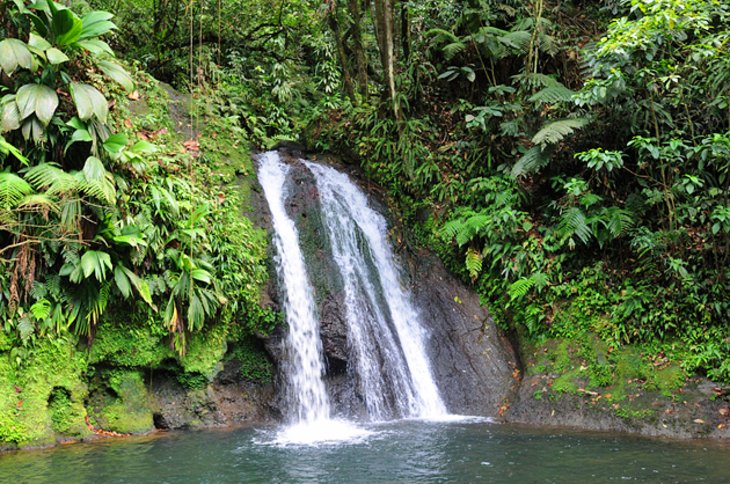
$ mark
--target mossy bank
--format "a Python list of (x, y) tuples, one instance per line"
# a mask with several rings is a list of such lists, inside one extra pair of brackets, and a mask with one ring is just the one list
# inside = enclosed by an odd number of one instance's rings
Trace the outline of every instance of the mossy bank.
[[(149, 140), (157, 146), (155, 163), (166, 166), (171, 176), (196, 164), (190, 182), (217, 204), (207, 218), (205, 230), (221, 234), (223, 245), (215, 261), (223, 277), (236, 282), (237, 292), (223, 295), (216, 316), (195, 331), (184, 330), (184, 349), (165, 321), (162, 309), (151, 310), (143, 301), (129, 302), (112, 298), (90, 337), (78, 336), (69, 330), (23, 339), (13, 330), (0, 331), (0, 449), (44, 447), (63, 442), (150, 432), (156, 429), (174, 429), (248, 424), (272, 419), (267, 403), (272, 400), (273, 365), (257, 336), (263, 336), (277, 324), (277, 314), (259, 305), (259, 294), (268, 279), (266, 231), (255, 228), (243, 214), (250, 212), (249, 190), (255, 174), (247, 143), (237, 130), (206, 109), (205, 103), (181, 95), (138, 71), (136, 77), (138, 89), (125, 100), (120, 98), (114, 116), (130, 135)], [(155, 204), (167, 195), (150, 192), (133, 195), (146, 198), (144, 203)], [(150, 278), (170, 276), (161, 273)], [(236, 250), (236, 256), (226, 256)]]

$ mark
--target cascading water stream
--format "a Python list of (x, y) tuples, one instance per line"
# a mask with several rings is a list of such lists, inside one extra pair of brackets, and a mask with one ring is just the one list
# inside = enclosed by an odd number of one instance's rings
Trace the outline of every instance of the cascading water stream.
[(402, 286), (394, 256), (387, 237), (387, 225), (385, 219), (369, 206), (366, 195), (344, 174), (332, 168), (306, 161), (305, 164), (315, 177), (333, 254), (344, 283), (349, 347), (356, 365), (358, 382), (370, 419), (381, 420), (394, 417), (437, 417), (446, 415), (447, 411), (434, 381), (425, 349), (426, 336), (409, 293)]
[[(400, 280), (398, 267), (386, 236), (387, 228), (384, 218), (370, 207), (364, 193), (345, 175), (331, 168), (302, 160), (314, 176), (332, 253), (343, 282), (348, 341), (349, 374), (354, 377), (365, 406), (368, 419), (378, 421), (396, 418), (430, 418), (447, 416), (447, 411), (434, 381), (425, 349), (426, 335), (419, 321), (419, 316)], [(317, 310), (297, 227), (286, 211), (287, 177), (291, 167), (282, 161), (277, 151), (261, 154), (258, 161), (258, 176), (272, 215), (277, 272), (283, 305), (289, 329), (284, 346), (283, 371), (286, 377), (286, 412), (291, 425), (277, 441), (285, 443), (306, 443), (357, 438), (369, 433), (345, 422), (330, 419), (331, 408), (324, 382), (325, 366)]]
[(283, 163), (276, 152), (270, 152), (262, 155), (259, 160), (258, 178), (263, 189), (271, 212), (274, 231), (274, 242), (276, 250), (276, 267), (281, 284), (284, 309), (289, 328), (286, 345), (288, 367), (285, 372), (288, 378), (287, 391), (288, 409), (292, 423), (303, 422), (311, 422), (328, 419), (330, 415), (329, 401), (322, 378), (324, 371), (322, 356), (322, 347), (312, 290), (299, 242), (299, 235), (294, 223), (286, 213), (284, 200), (286, 196), (285, 183), (289, 167)]

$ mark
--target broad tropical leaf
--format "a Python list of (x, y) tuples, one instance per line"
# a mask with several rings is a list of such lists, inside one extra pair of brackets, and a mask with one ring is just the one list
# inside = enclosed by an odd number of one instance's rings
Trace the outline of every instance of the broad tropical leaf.
[(20, 128), (21, 119), (19, 110), (15, 101), (15, 96), (12, 95), (7, 97), (6, 102), (2, 106), (2, 116), (0, 128), (0, 132), (8, 132)]
[(109, 20), (114, 16), (111, 13), (103, 11), (92, 11), (82, 17), (82, 24), (83, 26), (79, 38), (81, 40), (100, 36), (112, 30), (117, 28), (115, 24)]
[(59, 46), (64, 46), (69, 45), (79, 40), (83, 27), (82, 22), (70, 9), (65, 8), (54, 11), (51, 25), (51, 29), (55, 37), (55, 44)]
[(12, 38), (8, 38), (0, 41), (0, 70), (9, 76), (14, 72), (17, 67), (21, 67), (27, 69), (31, 69), (33, 64), (33, 57), (27, 45), (23, 42), (17, 39)]
[(90, 85), (82, 83), (71, 82), (71, 93), (77, 108), (79, 117), (83, 122), (94, 116), (102, 123), (106, 123), (108, 112), (107, 100), (99, 90)]
[(49, 48), (45, 53), (48, 60), (52, 65), (56, 65), (60, 64), (69, 60), (68, 56), (58, 49), (56, 48)]
[(108, 76), (123, 87), (128, 92), (134, 90), (134, 82), (131, 76), (117, 63), (110, 61), (99, 61), (97, 64), (100, 69)]
[(76, 46), (80, 47), (87, 50), (92, 53), (97, 55), (105, 53), (112, 56), (114, 55), (113, 51), (109, 45), (105, 42), (99, 39), (86, 39), (84, 40), (80, 40), (76, 42)]
[(112, 263), (109, 254), (101, 251), (88, 250), (82, 255), (80, 262), (80, 266), (83, 272), (84, 277), (89, 278), (93, 273), (98, 282), (103, 282), (106, 278), (106, 273), (107, 269), (112, 270)]
[(18, 89), (16, 96), (16, 102), (21, 119), (27, 118), (30, 114), (34, 113), (38, 119), (45, 126), (49, 124), (58, 106), (59, 102), (58, 96), (54, 90), (43, 84), (26, 84)]

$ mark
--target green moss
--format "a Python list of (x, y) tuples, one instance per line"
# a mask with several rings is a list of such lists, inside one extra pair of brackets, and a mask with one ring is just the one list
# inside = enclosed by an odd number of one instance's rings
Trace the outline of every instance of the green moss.
[(157, 368), (164, 360), (174, 357), (173, 353), (165, 343), (165, 332), (160, 329), (155, 329), (153, 324), (124, 324), (105, 322), (100, 325), (94, 342), (90, 349), (89, 360), (91, 364), (105, 363), (112, 366), (133, 367), (144, 367)]
[(66, 436), (77, 437), (82, 437), (88, 433), (88, 429), (85, 422), (86, 411), (82, 401), (74, 401), (70, 393), (66, 388), (56, 387), (52, 392), (48, 402), (48, 408), (50, 413), (53, 431)]
[(578, 375), (578, 370), (574, 370), (564, 374), (554, 380), (551, 387), (554, 392), (559, 393), (566, 393), (573, 394), (577, 393), (578, 387), (575, 380)]
[(557, 345), (552, 356), (553, 363), (553, 368), (555, 372), (562, 373), (571, 367), (571, 341), (567, 340), (562, 340)]
[(271, 383), (273, 378), (274, 370), (273, 364), (261, 344), (252, 338), (249, 338), (237, 343), (229, 353), (226, 359), (234, 359), (239, 361), (241, 366), (240, 368), (241, 376), (246, 380), (259, 383)]
[(96, 381), (97, 387), (92, 395), (90, 403), (90, 412), (92, 413), (95, 425), (105, 430), (113, 431), (121, 433), (144, 433), (153, 429), (153, 417), (147, 392), (140, 371), (115, 369), (101, 372)]
[(682, 388), (686, 381), (686, 372), (677, 364), (671, 364), (666, 367), (652, 372), (649, 377), (647, 384), (650, 388), (658, 390), (664, 397), (672, 397), (678, 389)]
[(0, 352), (9, 351), (13, 346), (13, 340), (7, 332), (0, 330)]
[(633, 408), (625, 406), (620, 406), (614, 409), (614, 413), (619, 417), (626, 419), (645, 419), (655, 414), (655, 410), (644, 408)]
[(87, 363), (84, 354), (75, 350), (73, 341), (59, 338), (42, 340), (26, 357), (21, 368), (14, 367), (10, 362), (7, 354), (0, 355), (0, 441), (25, 446), (39, 446), (53, 444), (59, 436), (82, 437), (90, 434), (85, 424), (85, 416), (84, 401), (88, 394), (88, 389), (84, 381), (84, 374), (87, 368)]
[(196, 333), (191, 337), (186, 354), (179, 358), (179, 362), (185, 373), (201, 375), (210, 381), (222, 370), (222, 360), (227, 350), (227, 327), (222, 324), (216, 324), (208, 331), (204, 333)]

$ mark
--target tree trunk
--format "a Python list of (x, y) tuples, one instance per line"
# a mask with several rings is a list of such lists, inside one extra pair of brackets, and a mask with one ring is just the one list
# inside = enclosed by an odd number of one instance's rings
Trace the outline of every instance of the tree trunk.
[(335, 41), (337, 53), (340, 63), (342, 69), (343, 81), (346, 93), (349, 98), (354, 101), (355, 99), (355, 93), (347, 56), (345, 52), (340, 26), (337, 17), (337, 11), (335, 6), (328, 14), (328, 22)]
[(353, 22), (352, 28), (353, 48), (354, 53), (359, 91), (363, 97), (367, 96), (368, 81), (367, 66), (367, 62), (362, 42), (362, 37), (361, 22), (362, 18), (359, 6), (359, 0), (348, 0), (348, 5)]
[(407, 2), (403, 1), (401, 4), (401, 44), (403, 55), (403, 61), (404, 65), (408, 65), (411, 54), (410, 14)]
[(384, 76), (388, 92), (388, 96), (392, 105), (393, 114), (396, 119), (400, 119), (400, 111), (398, 107), (396, 96), (395, 77), (394, 34), (393, 9), (393, 4), (392, 0), (375, 0), (375, 15), (377, 27), (376, 32), (378, 35), (378, 42), (380, 50), (381, 61), (383, 66)]

